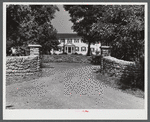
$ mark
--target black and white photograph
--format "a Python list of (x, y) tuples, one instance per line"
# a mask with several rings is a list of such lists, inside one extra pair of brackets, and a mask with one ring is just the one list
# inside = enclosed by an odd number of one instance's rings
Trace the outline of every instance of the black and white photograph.
[(147, 3), (97, 3), (80, 2), (76, 3), (27, 3), (18, 2), (14, 3), (4, 2), (3, 5), (3, 61), (4, 62), (3, 69), (3, 113), (4, 119), (22, 118), (27, 119), (26, 115), (31, 116), (30, 119), (35, 119), (35, 117), (45, 119), (61, 119), (65, 118), (72, 119), (95, 119), (109, 119), (115, 118), (126, 119), (146, 119), (147, 117), (147, 71), (147, 24)]

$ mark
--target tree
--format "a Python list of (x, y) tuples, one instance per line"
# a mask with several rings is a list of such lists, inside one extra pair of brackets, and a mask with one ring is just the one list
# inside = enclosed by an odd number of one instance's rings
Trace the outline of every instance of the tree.
[(83, 42), (88, 43), (88, 50), (87, 55), (89, 56), (91, 51), (90, 48), (91, 43), (96, 43), (98, 41), (93, 32), (91, 31), (93, 23), (96, 23), (97, 21), (97, 16), (96, 16), (99, 12), (99, 16), (102, 11), (96, 11), (97, 9), (101, 9), (97, 7), (99, 6), (91, 5), (64, 5), (65, 10), (69, 12), (71, 19), (69, 19), (73, 22), (73, 26), (72, 27), (75, 32), (77, 32), (77, 34), (83, 38)]
[[(103, 11), (104, 11), (98, 22), (93, 24), (92, 32), (97, 36), (97, 38), (103, 39), (104, 41), (110, 43), (112, 47), (111, 54), (112, 52), (112, 56), (121, 59), (125, 60), (134, 61), (136, 62), (136, 68), (132, 71), (134, 72), (129, 72), (126, 76), (126, 73), (122, 75), (120, 82), (124, 84), (136, 87), (141, 89), (144, 90), (144, 39), (144, 6), (142, 5), (109, 5), (103, 6)], [(131, 68), (130, 66), (126, 68)]]
[(56, 48), (59, 43), (58, 42), (56, 36), (57, 31), (55, 30), (51, 24), (51, 21), (54, 17), (54, 13), (58, 10), (57, 6), (51, 5), (11, 5), (7, 6), (7, 44), (11, 44), (6, 46), (8, 50), (11, 46), (19, 46), (23, 44), (24, 41), (27, 44), (32, 43), (36, 43), (41, 44), (43, 48), (42, 48), (44, 52), (49, 51), (52, 47), (55, 48)]
[(30, 24), (27, 24), (28, 27), (26, 28), (30, 28), (30, 31), (27, 31), (26, 33), (28, 36), (29, 37), (28, 40), (30, 40), (30, 43), (37, 43), (42, 45), (42, 52), (45, 53), (49, 52), (52, 48), (55, 49), (57, 48), (57, 46), (59, 43), (56, 37), (56, 32), (57, 34), (56, 28), (55, 30), (51, 24), (51, 20), (54, 18), (54, 14), (56, 10), (58, 10), (59, 9), (55, 6), (51, 5), (52, 6), (40, 5), (33, 5), (35, 6), (30, 6), (32, 11), (32, 12), (31, 16), (32, 14), (33, 20), (32, 18)]
[(6, 32), (7, 39), (6, 48), (7, 54), (8, 54), (11, 47), (14, 46), (22, 45), (23, 43), (23, 41), (20, 41), (20, 25), (23, 21), (27, 20), (27, 16), (26, 15), (29, 11), (29, 10), (28, 6), (20, 5), (8, 5), (6, 6), (7, 10), (6, 22), (6, 26), (7, 34)]
[(111, 44), (112, 48), (112, 56), (116, 57), (120, 59), (128, 60), (132, 60), (134, 61), (138, 59), (143, 52), (144, 54), (144, 6), (138, 5), (110, 5), (106, 6), (103, 6), (103, 11), (104, 11), (101, 17), (99, 17), (99, 21), (97, 23), (93, 24), (93, 31), (97, 37), (98, 38), (100, 38)]
[(57, 39), (57, 33), (56, 29), (53, 28), (51, 24), (50, 26), (48, 23), (44, 23), (46, 24), (42, 25), (40, 32), (41, 35), (39, 37), (39, 44), (41, 44), (43, 48), (42, 47), (42, 52), (45, 54), (49, 53), (51, 49), (58, 49), (57, 45), (59, 44), (58, 40)]

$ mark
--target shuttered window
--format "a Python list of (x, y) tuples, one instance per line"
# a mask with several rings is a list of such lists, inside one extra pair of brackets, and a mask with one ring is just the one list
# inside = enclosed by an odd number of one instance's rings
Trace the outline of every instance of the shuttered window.
[(77, 50), (75, 51), (79, 51), (79, 47), (74, 48)]
[(86, 47), (81, 47), (81, 51), (86, 51)]

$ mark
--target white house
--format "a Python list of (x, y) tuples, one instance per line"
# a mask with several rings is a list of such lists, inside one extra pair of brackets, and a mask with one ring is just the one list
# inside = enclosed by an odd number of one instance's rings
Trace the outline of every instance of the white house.
[[(54, 52), (57, 54), (63, 53), (63, 49), (64, 47), (64, 52), (66, 52), (68, 54), (72, 54), (76, 53), (86, 55), (88, 50), (88, 44), (82, 42), (81, 39), (83, 39), (76, 34), (66, 33), (61, 33), (60, 35), (60, 33), (57, 35), (58, 39), (58, 40), (60, 43), (58, 46), (61, 48), (57, 51)], [(96, 54), (96, 51), (99, 51), (100, 53), (100, 49), (101, 43), (96, 43), (98, 44), (91, 44), (90, 46), (92, 53), (92, 54)]]

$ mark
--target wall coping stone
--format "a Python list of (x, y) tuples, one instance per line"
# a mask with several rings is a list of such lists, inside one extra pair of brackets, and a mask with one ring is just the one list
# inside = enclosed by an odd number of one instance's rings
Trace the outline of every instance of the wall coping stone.
[(111, 48), (113, 47), (109, 46), (101, 46), (100, 48), (106, 49)]
[(28, 47), (43, 47), (41, 45), (33, 44), (29, 44)]
[(106, 60), (105, 59), (110, 62), (118, 63), (122, 65), (130, 65), (128, 64), (132, 65), (135, 65), (135, 62), (129, 61), (125, 61), (120, 59), (114, 58), (116, 57), (107, 56), (102, 59)]
[(26, 59), (31, 58), (29, 59), (37, 57), (37, 55), (30, 55), (28, 56), (9, 56), (5, 58), (10, 59), (17, 59), (22, 58)]

